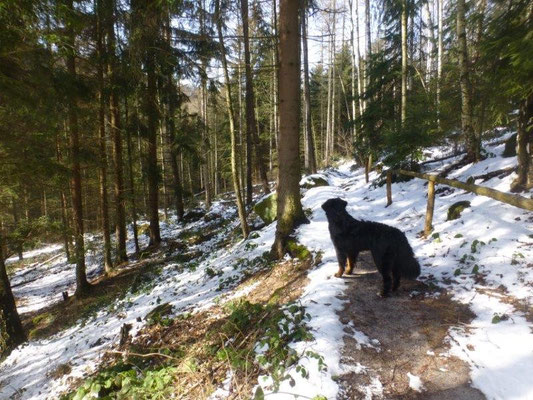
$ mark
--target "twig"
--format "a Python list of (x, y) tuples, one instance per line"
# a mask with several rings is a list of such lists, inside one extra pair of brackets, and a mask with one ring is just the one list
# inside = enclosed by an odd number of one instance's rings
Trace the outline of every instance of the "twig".
[(170, 356), (165, 354), (159, 353), (146, 353), (144, 354), (131, 352), (123, 351), (111, 350), (107, 350), (106, 353), (118, 354), (126, 356), (133, 356), (145, 358), (151, 357), (158, 356), (177, 361), (183, 361), (178, 358)]

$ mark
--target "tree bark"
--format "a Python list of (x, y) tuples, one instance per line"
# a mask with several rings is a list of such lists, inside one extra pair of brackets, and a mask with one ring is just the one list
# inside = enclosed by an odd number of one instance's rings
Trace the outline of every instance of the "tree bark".
[[(129, 128), (126, 131), (127, 154), (128, 160), (129, 186), (129, 193), (131, 205), (132, 220), (133, 228), (133, 233), (135, 248), (135, 253), (138, 254), (140, 250), (139, 246), (137, 226), (137, 209), (136, 204), (134, 179), (133, 172), (132, 141), (131, 132)], [(128, 123), (128, 104), (125, 98), (126, 125), (127, 127), (131, 126)], [(135, 115), (135, 120), (138, 124), (138, 115)], [(135, 114), (137, 111), (135, 108)]]
[(436, 84), (437, 112), (437, 116), (438, 130), (441, 131), (440, 110), (440, 96), (441, 84), (442, 68), (443, 46), (443, 0), (437, 0), (438, 24), (438, 30), (437, 37), (438, 35), (437, 60), (437, 80)]
[(301, 12), (301, 25), (303, 62), (304, 82), (305, 115), (305, 138), (306, 136), (305, 144), (306, 144), (304, 165), (306, 170), (313, 174), (317, 171), (315, 156), (314, 143), (312, 129), (311, 101), (310, 86), (308, 52), (307, 35), (307, 26), (306, 22), (307, 18), (307, 7), (303, 6)]
[(298, 21), (300, 1), (281, 0), (280, 5), (280, 64), (279, 69), (280, 113), (280, 138), (278, 151), (279, 159), (277, 194), (277, 223), (275, 240), (272, 249), (272, 254), (280, 260), (286, 252), (286, 247), (288, 236), (297, 225), (307, 221), (301, 204), (299, 183), (301, 176), (301, 170), (299, 146), (300, 110), (300, 80), (299, 25)]
[(100, 214), (102, 221), (102, 226), (104, 245), (103, 253), (104, 263), (104, 269), (106, 273), (110, 273), (113, 268), (113, 264), (111, 254), (111, 244), (109, 218), (109, 213), (107, 187), (107, 162), (106, 139), (105, 116), (105, 106), (106, 104), (104, 90), (104, 71), (105, 57), (103, 45), (103, 39), (104, 33), (103, 24), (104, 14), (101, 0), (94, 3), (97, 10), (97, 50), (99, 58), (97, 68), (98, 89), (99, 107), (98, 111), (99, 133), (99, 154), (100, 158), (99, 179)]
[(159, 20), (157, 13), (157, 4), (153, 1), (144, 9), (145, 19), (146, 38), (147, 40), (145, 53), (145, 68), (147, 75), (146, 104), (146, 113), (148, 121), (147, 132), (147, 166), (148, 188), (150, 235), (149, 246), (158, 246), (161, 241), (158, 210), (159, 202), (159, 195), (158, 191), (159, 179), (159, 174), (157, 160), (157, 133), (159, 122), (159, 113), (157, 100), (156, 73), (156, 54)]
[(3, 242), (0, 231), (0, 328), (0, 356), (7, 355), (8, 351), (27, 340), (25, 335), (19, 315), (17, 311), (14, 297), (11, 288), (4, 261), (3, 246)]
[(408, 60), (407, 31), (408, 25), (407, 4), (407, 0), (402, 0), (401, 23), (401, 43), (402, 55), (401, 78), (401, 124), (402, 128), (405, 128), (405, 125), (407, 113), (407, 68)]
[[(264, 193), (270, 193), (267, 174), (263, 143), (258, 133), (258, 126), (255, 111), (255, 96), (254, 92), (252, 71), (250, 57), (249, 30), (248, 0), (241, 0), (241, 12), (243, 28), (244, 51), (245, 67), (246, 89), (245, 99), (246, 103), (247, 141), (249, 137), (253, 140), (253, 144), (255, 156), (255, 160), (259, 173)], [(249, 169), (250, 176), (246, 178), (251, 180), (251, 169)], [(247, 202), (252, 200), (248, 198), (249, 194), (247, 192)]]
[(457, 0), (457, 35), (458, 39), (459, 67), (462, 106), (461, 113), (461, 124), (463, 133), (465, 137), (467, 150), (467, 158), (472, 162), (477, 162), (481, 160), (480, 151), (480, 140), (476, 135), (472, 123), (472, 88), (469, 73), (468, 53), (466, 37), (465, 16), (465, 0)]
[(241, 189), (237, 165), (237, 149), (235, 125), (235, 120), (231, 90), (230, 80), (226, 56), (226, 52), (224, 44), (224, 39), (222, 31), (222, 14), (220, 8), (220, 0), (216, 0), (215, 5), (215, 15), (218, 35), (222, 62), (223, 66), (226, 90), (226, 104), (228, 112), (231, 144), (231, 167), (233, 183), (239, 218), (241, 223), (241, 227), (244, 239), (248, 237), (249, 231), (246, 219), (246, 215), (242, 197), (241, 196)]
[(110, 111), (109, 117), (111, 136), (113, 140), (114, 192), (115, 197), (116, 219), (117, 261), (122, 262), (127, 261), (126, 244), (127, 235), (126, 230), (125, 195), (123, 172), (122, 128), (121, 123), (117, 89), (118, 87), (116, 66), (115, 43), (114, 18), (115, 0), (106, 0), (106, 21), (108, 68), (108, 74), (110, 79), (109, 102)]
[(517, 160), (518, 162), (517, 177), (511, 185), (511, 191), (518, 192), (533, 188), (533, 91), (529, 96), (520, 103), (518, 120), (517, 139)]
[[(77, 93), (71, 93), (68, 108), (70, 159), (71, 177), (70, 181), (73, 213), (75, 244), (76, 278), (76, 289), (75, 294), (78, 296), (85, 296), (91, 288), (86, 276), (84, 241), (84, 231), (82, 197), (82, 192), (80, 158), (80, 143), (78, 126), (77, 105)], [(72, 80), (76, 80), (75, 41), (75, 36), (72, 18), (67, 17), (65, 22), (67, 37), (68, 52), (66, 58), (67, 70)], [(74, 13), (73, 0), (65, 0), (65, 4), (70, 14)]]

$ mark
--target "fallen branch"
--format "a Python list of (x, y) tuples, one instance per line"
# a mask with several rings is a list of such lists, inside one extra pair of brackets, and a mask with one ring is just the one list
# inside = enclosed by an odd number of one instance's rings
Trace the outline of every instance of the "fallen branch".
[(137, 357), (146, 358), (158, 356), (180, 362), (182, 361), (181, 359), (164, 354), (160, 353), (144, 353), (144, 354), (132, 352), (124, 351), (110, 350), (106, 350), (106, 353), (117, 354), (119, 354), (127, 357), (128, 356), (133, 356)]

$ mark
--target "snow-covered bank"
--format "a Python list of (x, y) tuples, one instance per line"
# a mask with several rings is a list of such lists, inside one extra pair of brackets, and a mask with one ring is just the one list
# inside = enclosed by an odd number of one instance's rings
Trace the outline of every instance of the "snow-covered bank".
[[(528, 307), (533, 300), (533, 215), (525, 211), (493, 200), (454, 189), (439, 192), (436, 199), (433, 236), (427, 239), (417, 237), (423, 228), (426, 205), (426, 182), (419, 179), (393, 184), (393, 204), (386, 208), (385, 188), (371, 185), (378, 175), (372, 172), (370, 184), (365, 183), (363, 170), (354, 168), (353, 162), (320, 173), (331, 184), (304, 190), (303, 205), (312, 212), (309, 224), (303, 225), (296, 232), (299, 241), (315, 253), (321, 253), (322, 262), (308, 273), (309, 282), (299, 300), (311, 317), (308, 324), (315, 339), (292, 344), (297, 353), (304, 355), (290, 373), (295, 381), (283, 381), (278, 392), (272, 392), (270, 377), (260, 377), (258, 382), (267, 398), (293, 400), (295, 396), (336, 398), (340, 394), (336, 377), (349, 372), (364, 373), (367, 366), (344, 364), (341, 357), (344, 336), (350, 335), (363, 346), (375, 345), (376, 339), (364, 335), (353, 322), (349, 331), (336, 314), (346, 305), (341, 298), (346, 288), (345, 280), (332, 277), (338, 268), (321, 203), (332, 197), (342, 197), (349, 202), (348, 210), (354, 217), (382, 222), (402, 229), (406, 234), (422, 267), (421, 280), (444, 288), (455, 300), (468, 305), (477, 316), (468, 326), (457, 324), (449, 328), (450, 352), (441, 356), (457, 355), (471, 365), (473, 384), (490, 399), (533, 399), (533, 385), (528, 374), (533, 368), (533, 334)], [(18, 393), (21, 399), (55, 399), (72, 378), (85, 376), (96, 368), (104, 352), (118, 343), (121, 325), (131, 323), (133, 334), (143, 327), (145, 315), (159, 304), (170, 303), (174, 314), (207, 310), (216, 302), (244, 295), (258, 286), (258, 282), (235, 293), (230, 292), (250, 269), (248, 261), (269, 250), (274, 238), (275, 222), (254, 233), (254, 238), (220, 249), (218, 245), (238, 224), (234, 209), (216, 202), (212, 210), (232, 221), (214, 237), (197, 246), (198, 257), (187, 263), (176, 261), (177, 252), (155, 254), (150, 261), (159, 264), (161, 268), (152, 285), (140, 291), (131, 292), (111, 307), (101, 310), (93, 317), (44, 340), (31, 341), (15, 350), (0, 366), (0, 398), (9, 398)], [(46, 277), (16, 287), (15, 295), (25, 301), (26, 311), (39, 309), (59, 300), (60, 290), (73, 285), (74, 269), (59, 258), (46, 267)], [(486, 146), (492, 156), (475, 165), (467, 165), (451, 173), (450, 177), (463, 180), (516, 164), (516, 158), (502, 158), (503, 144)], [(206, 222), (201, 220), (184, 227), (170, 223), (162, 228), (163, 239), (175, 239), (186, 229), (202, 228)], [(370, 399), (381, 398), (386, 381), (372, 377), (371, 382), (360, 390)], [(459, 219), (447, 221), (447, 210), (453, 204), (464, 199), (471, 203)], [(515, 174), (502, 178), (494, 177), (481, 184), (506, 192)], [(424, 391), (424, 382), (413, 372), (408, 377), (412, 390)], [(58, 379), (51, 379), (51, 373), (67, 363), (72, 371)], [(450, 159), (425, 165), (428, 171), (444, 168), (457, 159)], [(21, 284), (30, 277), (26, 270), (21, 270), (12, 278)], [(231, 373), (218, 394), (223, 397), (231, 388)], [(89, 265), (95, 271), (102, 266), (95, 254)], [(388, 319), (384, 324), (395, 324)]]

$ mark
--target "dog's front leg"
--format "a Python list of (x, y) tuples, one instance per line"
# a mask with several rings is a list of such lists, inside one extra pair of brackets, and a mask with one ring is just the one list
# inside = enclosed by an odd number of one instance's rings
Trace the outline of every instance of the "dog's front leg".
[(340, 251), (337, 249), (336, 248), (337, 260), (338, 258), (339, 269), (337, 273), (336, 272), (335, 277), (340, 277), (343, 275), (345, 268), (347, 260), (347, 257), (345, 253)]
[(356, 253), (348, 256), (347, 261), (346, 274), (348, 275), (352, 274), (353, 269), (355, 268), (358, 256), (358, 253)]

